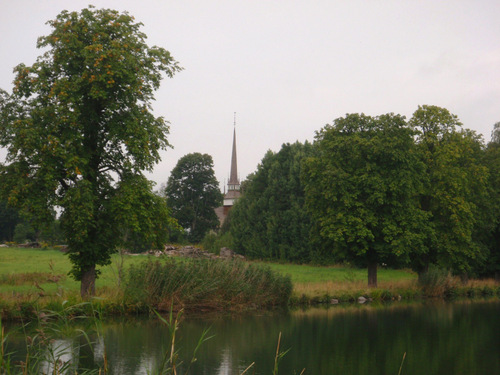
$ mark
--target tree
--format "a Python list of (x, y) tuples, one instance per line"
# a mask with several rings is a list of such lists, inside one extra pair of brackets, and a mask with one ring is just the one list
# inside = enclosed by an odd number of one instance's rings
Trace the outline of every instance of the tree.
[(318, 228), (319, 234), (334, 252), (348, 260), (364, 263), (368, 268), (368, 286), (377, 286), (377, 265), (381, 262), (406, 262), (411, 252), (420, 246), (422, 236), (417, 229), (427, 217), (416, 207), (415, 198), (420, 188), (420, 174), (422, 170), (422, 164), (418, 159), (414, 147), (413, 137), (414, 133), (406, 124), (404, 117), (392, 114), (372, 117), (361, 114), (350, 114), (345, 117), (336, 119), (332, 125), (328, 125), (317, 133), (315, 142), (316, 154), (305, 161), (304, 176), (307, 207)]
[[(18, 65), (12, 95), (2, 92), (0, 96), (1, 125), (0, 132), (0, 144), (8, 149), (7, 164), (0, 170), (6, 182), (2, 189), (10, 204), (18, 206), (42, 224), (52, 218), (56, 207), (60, 208), (62, 225), (68, 241), (69, 257), (73, 266), (71, 273), (81, 284), (81, 296), (93, 295), (98, 274), (97, 266), (110, 264), (110, 255), (121, 240), (120, 234), (127, 222), (117, 212), (122, 205), (124, 197), (137, 201), (138, 197), (154, 200), (152, 194), (144, 194), (144, 189), (150, 189), (144, 182), (136, 183), (144, 178), (141, 171), (150, 170), (160, 159), (159, 151), (168, 147), (167, 137), (169, 126), (163, 118), (154, 116), (151, 107), (154, 91), (158, 88), (164, 73), (171, 78), (181, 68), (166, 49), (146, 45), (146, 35), (139, 31), (142, 25), (127, 13), (89, 7), (79, 13), (64, 11), (48, 23), (53, 30), (49, 35), (39, 38), (37, 47), (46, 50), (32, 66)], [(132, 211), (141, 211), (139, 216), (154, 219), (154, 214), (145, 210), (148, 204), (132, 207)]]
[(462, 125), (456, 115), (451, 114), (447, 109), (434, 106), (419, 106), (409, 121), (410, 126), (417, 131), (416, 143), (420, 157), (426, 168), (421, 177), (424, 184), (419, 197), (420, 209), (427, 213), (429, 218), (422, 229), (426, 237), (420, 252), (415, 252), (412, 257), (412, 267), (420, 274), (427, 271), (429, 264), (437, 264), (442, 267), (453, 269), (457, 273), (465, 274), (470, 270), (473, 263), (480, 261), (484, 255), (480, 245), (474, 237), (474, 231), (484, 212), (481, 208), (482, 202), (486, 202), (488, 173), (482, 161), (483, 145), (480, 137), (472, 131), (460, 129)]
[(219, 221), (215, 212), (215, 208), (221, 206), (223, 197), (219, 189), (219, 184), (214, 174), (212, 157), (208, 154), (192, 153), (181, 157), (172, 171), (167, 183), (165, 190), (165, 195), (167, 199), (167, 204), (172, 211), (172, 215), (184, 229), (188, 231), (188, 236), (191, 241), (198, 242), (202, 240), (204, 235), (210, 230), (216, 229), (219, 225)]
[(500, 144), (500, 122), (496, 122), (498, 123), (495, 123), (491, 134), (491, 144)]
[(0, 241), (13, 241), (16, 226), (22, 223), (22, 220), (19, 215), (18, 211), (14, 208), (8, 206), (6, 202), (0, 202)]
[(487, 258), (481, 271), (481, 276), (494, 276), (497, 280), (500, 279), (500, 121), (494, 125), (491, 140), (486, 148), (485, 163), (489, 171), (489, 190), (488, 209), (492, 214), (491, 220), (488, 220), (487, 236), (486, 240), (488, 252)]
[(297, 142), (293, 144), (283, 144), (279, 152), (268, 151), (259, 165), (256, 172), (247, 178), (244, 194), (230, 212), (229, 225), (236, 251), (249, 257), (265, 259), (274, 259), (301, 262), (306, 262), (312, 259), (310, 238), (311, 218), (304, 206), (304, 186), (300, 178), (303, 160), (312, 154), (312, 146), (308, 141), (304, 144)]

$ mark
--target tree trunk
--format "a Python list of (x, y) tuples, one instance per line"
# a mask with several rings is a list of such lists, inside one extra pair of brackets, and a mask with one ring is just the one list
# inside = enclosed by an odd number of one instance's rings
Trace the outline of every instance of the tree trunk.
[(87, 298), (95, 295), (95, 290), (96, 272), (95, 265), (92, 265), (85, 270), (82, 275), (81, 282), (81, 297), (85, 299)]
[(426, 274), (428, 272), (429, 268), (429, 263), (427, 262), (417, 271), (418, 279), (419, 284), (422, 283), (422, 276)]
[(368, 287), (377, 287), (377, 261), (368, 260)]

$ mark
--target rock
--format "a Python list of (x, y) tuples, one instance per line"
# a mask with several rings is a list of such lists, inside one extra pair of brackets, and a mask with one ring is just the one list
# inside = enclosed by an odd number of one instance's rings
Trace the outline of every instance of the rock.
[(234, 252), (230, 249), (226, 247), (224, 247), (220, 249), (220, 257), (223, 258), (233, 258), (234, 256)]
[(339, 302), (339, 300), (337, 299), (331, 299), (330, 304), (334, 305), (332, 304), (338, 304)]
[(25, 248), (40, 248), (40, 244), (37, 242), (27, 242), (23, 244), (20, 244), (16, 247)]
[(358, 303), (364, 304), (363, 303), (367, 302), (367, 300), (364, 296), (360, 296), (359, 298), (358, 296)]

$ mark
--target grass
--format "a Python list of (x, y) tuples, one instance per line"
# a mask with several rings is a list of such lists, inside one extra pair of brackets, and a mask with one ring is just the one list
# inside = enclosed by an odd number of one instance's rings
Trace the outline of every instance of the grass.
[[(10, 248), (0, 248), (0, 293), (36, 293), (40, 292), (48, 294), (54, 294), (60, 289), (67, 291), (78, 291), (80, 287), (79, 283), (67, 275), (71, 268), (71, 264), (67, 256), (58, 250), (48, 249)], [(107, 266), (101, 268), (102, 273), (97, 282), (98, 288), (105, 289), (115, 288), (118, 284), (118, 264), (120, 260), (120, 254), (113, 254), (111, 265)], [(144, 258), (137, 256), (125, 256), (125, 264), (127, 267), (133, 264), (138, 264)], [(16, 279), (15, 283), (8, 281)]]
[(125, 303), (139, 305), (149, 308), (159, 309), (164, 311), (173, 306), (176, 311), (182, 308), (189, 310), (206, 311), (235, 310), (255, 308), (287, 306), (292, 289), (290, 278), (272, 270), (268, 267), (240, 261), (201, 259), (188, 259), (182, 262), (169, 258), (153, 262), (149, 260), (129, 268), (123, 290)]
[[(39, 292), (35, 282), (49, 294), (57, 291), (58, 287), (68, 291), (79, 291), (79, 283), (66, 276), (71, 268), (69, 260), (64, 254), (57, 250), (46, 249), (0, 248), (0, 293), (17, 292), (15, 293)], [(292, 282), (297, 288), (306, 289), (318, 289), (323, 283), (326, 290), (330, 290), (332, 286), (338, 286), (343, 288), (347, 285), (366, 285), (367, 275), (367, 270), (340, 266), (322, 267), (307, 265), (281, 264), (255, 262), (255, 263), (268, 265), (272, 270), (291, 277)], [(112, 264), (101, 268), (102, 273), (97, 282), (97, 288), (107, 290), (114, 288), (118, 285), (118, 265), (120, 261), (120, 255), (115, 253), (112, 257)], [(416, 275), (406, 270), (380, 269), (378, 275), (379, 283), (398, 283), (416, 279)], [(135, 256), (125, 255), (124, 260), (124, 268), (139, 264), (144, 260), (144, 256)], [(16, 285), (5, 281), (9, 278), (18, 278)], [(33, 277), (36, 273), (40, 277), (34, 281)], [(53, 281), (59, 277), (58, 283)]]
[[(356, 300), (360, 295), (374, 300), (405, 299), (419, 298), (425, 295), (450, 298), (459, 297), (500, 296), (500, 284), (492, 280), (471, 280), (465, 285), (455, 278), (445, 284), (438, 284), (439, 288), (425, 288), (417, 283), (417, 275), (411, 271), (379, 268), (378, 275), (378, 288), (372, 289), (367, 288), (367, 270), (341, 266), (318, 267), (320, 266), (251, 262), (258, 265), (263, 264), (271, 270), (290, 277), (293, 285), (291, 304), (298, 304), (330, 303), (333, 298), (341, 302)], [(31, 310), (34, 303), (56, 307), (66, 300), (76, 304), (80, 302), (79, 295), (79, 283), (67, 275), (71, 267), (69, 260), (61, 251), (50, 249), (0, 248), (0, 311), (11, 310), (12, 316), (22, 315)], [(114, 254), (110, 265), (101, 268), (101, 274), (96, 284), (96, 293), (103, 309), (110, 313), (128, 313), (136, 311), (133, 306), (124, 306), (121, 287), (128, 272), (119, 272), (141, 264), (146, 257)]]
[[(367, 280), (367, 270), (354, 268), (346, 266), (326, 266), (324, 267), (308, 265), (284, 264), (266, 263), (274, 270), (284, 274), (289, 274), (294, 284), (320, 283), (325, 282), (345, 283), (362, 282), (366, 284)], [(396, 270), (384, 268), (378, 269), (378, 281), (382, 283), (416, 280), (416, 274), (407, 270)]]

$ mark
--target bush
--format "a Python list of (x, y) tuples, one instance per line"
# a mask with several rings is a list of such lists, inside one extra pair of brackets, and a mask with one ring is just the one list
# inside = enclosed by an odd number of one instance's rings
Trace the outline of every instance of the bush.
[(231, 234), (227, 232), (221, 234), (217, 234), (214, 232), (208, 232), (205, 236), (201, 244), (205, 250), (215, 254), (219, 255), (221, 248), (225, 247), (229, 248), (233, 248), (233, 240)]
[(456, 287), (456, 283), (451, 274), (448, 270), (442, 269), (434, 265), (430, 265), (428, 270), (424, 273), (420, 274), (418, 279), (418, 283), (421, 288), (424, 295), (428, 297), (439, 297), (446, 296), (450, 291)]
[(36, 235), (34, 230), (29, 224), (25, 223), (20, 223), (16, 225), (13, 238), (14, 242), (19, 243), (23, 243), (27, 241), (35, 241), (36, 239)]
[(124, 286), (124, 296), (127, 304), (144, 305), (160, 310), (169, 310), (172, 305), (176, 308), (215, 310), (233, 310), (259, 306), (263, 307), (286, 306), (289, 300), (292, 290), (292, 284), (290, 278), (272, 271), (267, 267), (254, 265), (239, 261), (204, 259), (180, 260), (168, 259), (154, 262), (149, 260), (141, 264), (130, 268)]

